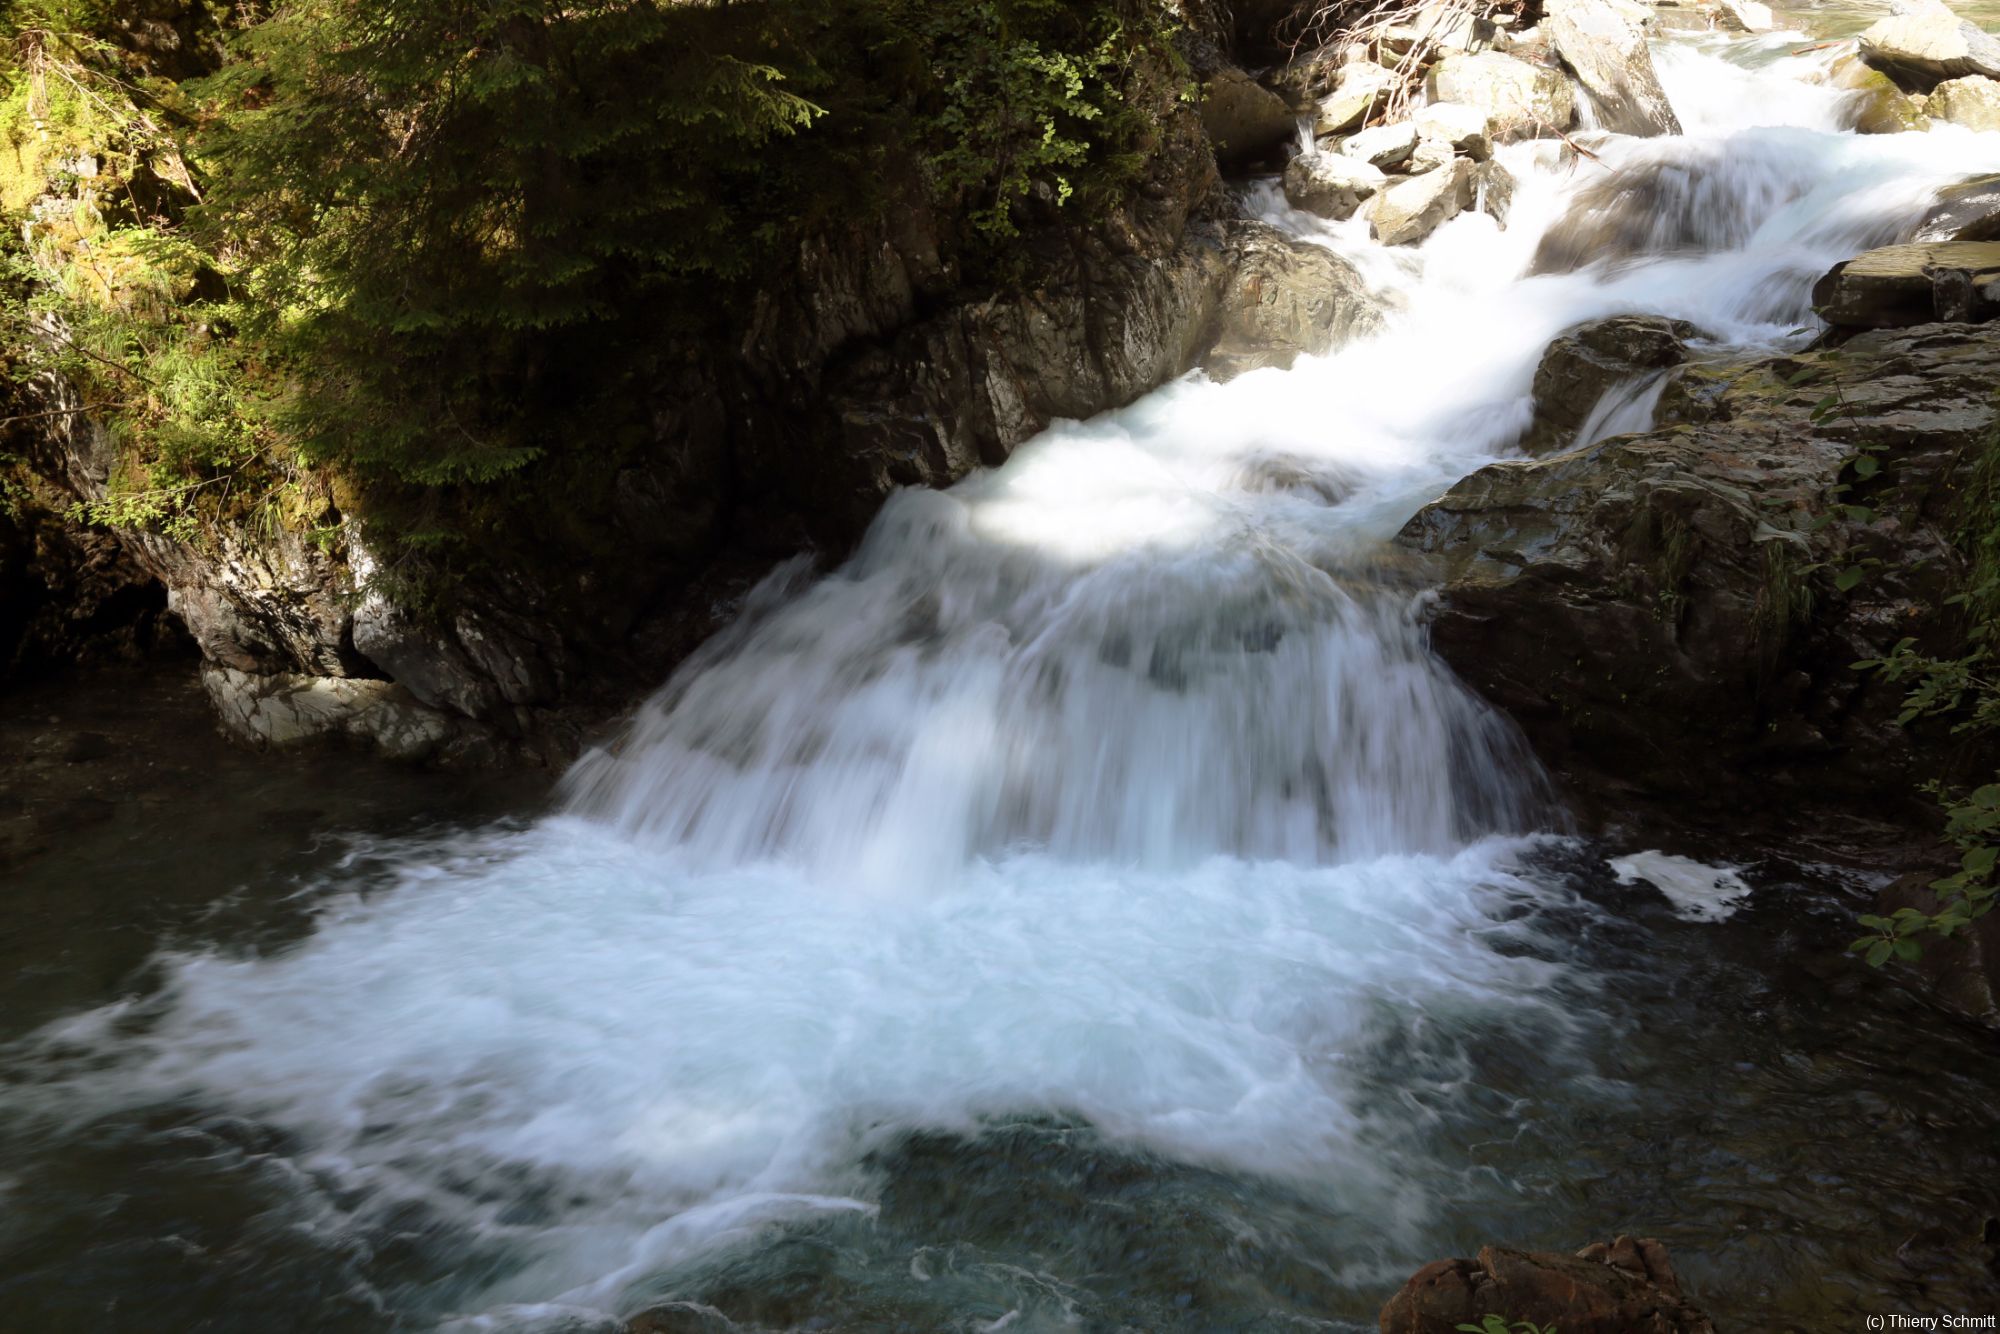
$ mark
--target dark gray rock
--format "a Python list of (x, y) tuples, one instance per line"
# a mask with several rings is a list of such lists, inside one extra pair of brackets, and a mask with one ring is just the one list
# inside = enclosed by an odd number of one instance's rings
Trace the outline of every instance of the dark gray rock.
[[(1903, 689), (1850, 669), (1905, 637), (1950, 636), (1945, 603), (1960, 563), (1944, 539), (1961, 473), (2000, 418), (1991, 391), (2000, 374), (2000, 326), (1937, 325), (1856, 335), (1841, 347), (1723, 369), (1691, 362), (1672, 373), (1656, 429), (1533, 461), (1498, 463), (1468, 477), (1410, 521), (1397, 543), (1427, 560), (1442, 586), (1431, 631), (1435, 648), (1471, 685), (1516, 719), (1587, 819), (1706, 823), (1845, 855), (1874, 851), (1934, 818), (1916, 788), (1937, 771), (1923, 734), (1897, 725)], [(1888, 444), (1879, 478), (1832, 497), (1861, 442)], [(1872, 557), (1882, 561), (1858, 587), (1836, 589), (1833, 574)], [(1837, 383), (1847, 410), (1815, 419), (1815, 409)]]
[(1653, 316), (1621, 316), (1587, 324), (1562, 335), (1553, 342), (1539, 363), (1534, 381), (1535, 420), (1521, 446), (1532, 455), (1569, 446), (1606, 393), (1642, 375), (1676, 366), (1687, 360), (1687, 342), (1699, 332), (1691, 324)]

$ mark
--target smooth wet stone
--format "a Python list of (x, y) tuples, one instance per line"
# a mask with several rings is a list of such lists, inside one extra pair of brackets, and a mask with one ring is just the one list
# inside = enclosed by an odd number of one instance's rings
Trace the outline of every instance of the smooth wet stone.
[(1974, 241), (2000, 240), (2000, 174), (1977, 177), (1943, 189), (1912, 239), (1919, 242)]
[(1828, 323), (1847, 328), (1897, 328), (1942, 319), (1959, 321), (1992, 317), (1989, 305), (1980, 305), (1983, 294), (2000, 279), (2000, 241), (1915, 243), (1877, 248), (1838, 265), (1816, 283), (1812, 293), (1815, 309)]
[(1559, 54), (1589, 93), (1604, 127), (1616, 133), (1645, 136), (1681, 133), (1681, 125), (1657, 77), (1645, 30), (1646, 11), (1614, 0), (1548, 0), (1544, 25)]
[(1627, 315), (1585, 324), (1558, 337), (1544, 354), (1534, 377), (1535, 421), (1521, 447), (1532, 456), (1568, 446), (1607, 392), (1641, 375), (1681, 364), (1688, 357), (1687, 342), (1698, 335), (1693, 325), (1657, 316)]
[(1772, 31), (1780, 27), (1770, 7), (1759, 0), (1720, 0), (1721, 13), (1731, 26), (1748, 33), (1762, 33)]
[(1472, 107), (1488, 115), (1494, 141), (1510, 142), (1569, 129), (1576, 115), (1575, 95), (1569, 80), (1560, 70), (1499, 52), (1490, 51), (1448, 57), (1432, 68), (1427, 81), (1432, 100), (1454, 102)]
[(1498, 161), (1490, 160), (1476, 164), (1472, 173), (1473, 202), (1471, 206), (1492, 217), (1504, 227), (1507, 221), (1518, 185), (1514, 174)]
[(1930, 93), (1926, 109), (1932, 119), (1962, 126), (1975, 131), (2000, 131), (2000, 80), (1976, 75), (1941, 82)]
[(1388, 178), (1380, 169), (1367, 162), (1335, 154), (1317, 152), (1298, 154), (1288, 165), (1283, 178), (1283, 188), (1287, 200), (1295, 207), (1331, 220), (1343, 220), (1352, 216), (1363, 203), (1384, 188)]

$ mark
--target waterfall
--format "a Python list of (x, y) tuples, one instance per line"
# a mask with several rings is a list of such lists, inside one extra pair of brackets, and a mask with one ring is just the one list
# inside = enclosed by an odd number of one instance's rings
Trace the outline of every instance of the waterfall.
[[(1353, 261), (1396, 307), (1383, 333), (1332, 354), (1214, 384), (1197, 373), (1095, 421), (1061, 424), (952, 490), (893, 496), (850, 562), (821, 576), (790, 566), (565, 783), (561, 809), (529, 825), (366, 849), (328, 886), (311, 936), (277, 953), (164, 955), (158, 994), (56, 1023), (11, 1055), (37, 1079), (0, 1090), (0, 1112), (38, 1134), (121, 1109), (194, 1104), (276, 1127), (320, 1227), (385, 1237), (414, 1213), (488, 1258), (450, 1298), (459, 1310), (556, 1301), (596, 1311), (629, 1309), (635, 1284), (723, 1248), (758, 1245), (764, 1224), (876, 1209), (874, 1154), (912, 1132), (970, 1132), (994, 1117), (1063, 1118), (1135, 1151), (1319, 1190), (1381, 1235), (1404, 1235), (1434, 1213), (1422, 1110), (1458, 1096), (1496, 1024), (1559, 1053), (1583, 1023), (1560, 989), (1588, 986), (1580, 967), (1554, 960), (1522, 907), (1550, 899), (1523, 852), (1559, 821), (1512, 732), (1426, 651), (1421, 575), (1397, 562), (1385, 539), (1451, 481), (1514, 450), (1539, 354), (1566, 327), (1618, 313), (1690, 320), (1716, 350), (1785, 346), (1809, 320), (1809, 282), (1833, 262), (1908, 225), (1938, 184), (2000, 161), (2000, 135), (1857, 137), (1840, 132), (1842, 94), (1811, 81), (1826, 57), (1704, 37), (1664, 47), (1659, 67), (1688, 135), (1608, 144), (1580, 163), (1536, 143), (1501, 150), (1521, 182), (1507, 227), (1466, 214), (1414, 252), (1376, 248), (1361, 226), (1292, 213), (1269, 185), (1246, 193), (1244, 207)], [(1658, 385), (1606, 405), (1592, 430), (1644, 428)], [(1529, 272), (1586, 226), (1621, 239)]]

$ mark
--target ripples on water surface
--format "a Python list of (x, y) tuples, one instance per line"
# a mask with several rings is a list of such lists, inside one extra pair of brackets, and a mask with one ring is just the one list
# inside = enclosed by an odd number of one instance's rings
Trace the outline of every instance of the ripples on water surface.
[[(2000, 1179), (1989, 1105), (2000, 1067), (1992, 1047), (1842, 960), (1851, 890), (1797, 868), (1754, 865), (1750, 906), (1722, 925), (1682, 922), (1650, 889), (1617, 887), (1596, 850), (1566, 841), (1512, 735), (1428, 656), (1411, 585), (1380, 544), (1428, 495), (1511, 447), (1541, 347), (1578, 320), (1642, 310), (1693, 320), (1719, 349), (1781, 345), (1808, 318), (1806, 287), (1832, 262), (1907, 227), (1938, 183), (2000, 164), (2000, 136), (1849, 137), (1796, 42), (1695, 39), (1662, 54), (1688, 139), (1613, 143), (1571, 174), (1535, 167), (1535, 146), (1506, 150), (1526, 179), (1507, 232), (1476, 215), (1451, 223), (1418, 254), (1388, 254), (1252, 190), (1247, 206), (1352, 258), (1402, 305), (1387, 334), (1291, 371), (1176, 384), (1118, 414), (1048, 432), (999, 471), (891, 501), (853, 563), (818, 582), (786, 571), (643, 711), (628, 736), (569, 776), (558, 813), (531, 822), (362, 841), (291, 874), (300, 923), (276, 936), (186, 914), (118, 1003), (12, 1027), (0, 1113), (0, 1305), (61, 1329), (136, 1310), (163, 1327), (585, 1329), (668, 1299), (765, 1327), (932, 1328), (1362, 1328), (1415, 1264), (1492, 1240), (1563, 1247), (1633, 1227), (1668, 1239), (1703, 1298), (1735, 1327), (1825, 1329), (1886, 1308), (1993, 1310), (1992, 1255), (1976, 1243)], [(1544, 232), (1582, 190), (1611, 210), (1630, 186), (1646, 204), (1621, 253), (1577, 272), (1523, 278)], [(193, 850), (165, 838), (127, 871), (187, 885)]]

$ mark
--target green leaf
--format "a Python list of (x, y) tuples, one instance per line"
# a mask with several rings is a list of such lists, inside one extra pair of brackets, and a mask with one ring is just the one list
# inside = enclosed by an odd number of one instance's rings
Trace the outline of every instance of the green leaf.
[(1893, 943), (1886, 939), (1880, 939), (1871, 944), (1865, 956), (1866, 963), (1873, 968), (1881, 968), (1889, 959), (1893, 950)]
[(1891, 922), (1883, 916), (1871, 914), (1864, 914), (1857, 918), (1858, 924), (1869, 929), (1880, 931), (1885, 931), (1891, 928)]
[(2000, 860), (2000, 847), (1988, 845), (1969, 850), (1964, 855), (1961, 863), (1964, 870), (1971, 875), (1981, 877), (1989, 876), (1993, 871), (1997, 860)]
[(1915, 941), (1907, 939), (1902, 939), (1895, 942), (1893, 949), (1897, 959), (1907, 962), (1913, 962), (1920, 958), (1922, 951), (1921, 946)]
[(1853, 462), (1853, 470), (1857, 477), (1865, 480), (1876, 476), (1881, 470), (1880, 461), (1871, 455), (1864, 454), (1856, 457)]
[(1850, 566), (1839, 573), (1834, 580), (1837, 590), (1844, 592), (1853, 591), (1862, 581), (1865, 573), (1860, 566)]
[(1862, 524), (1872, 523), (1875, 517), (1875, 511), (1870, 507), (1858, 505), (1845, 506), (1845, 512), (1850, 521)]

